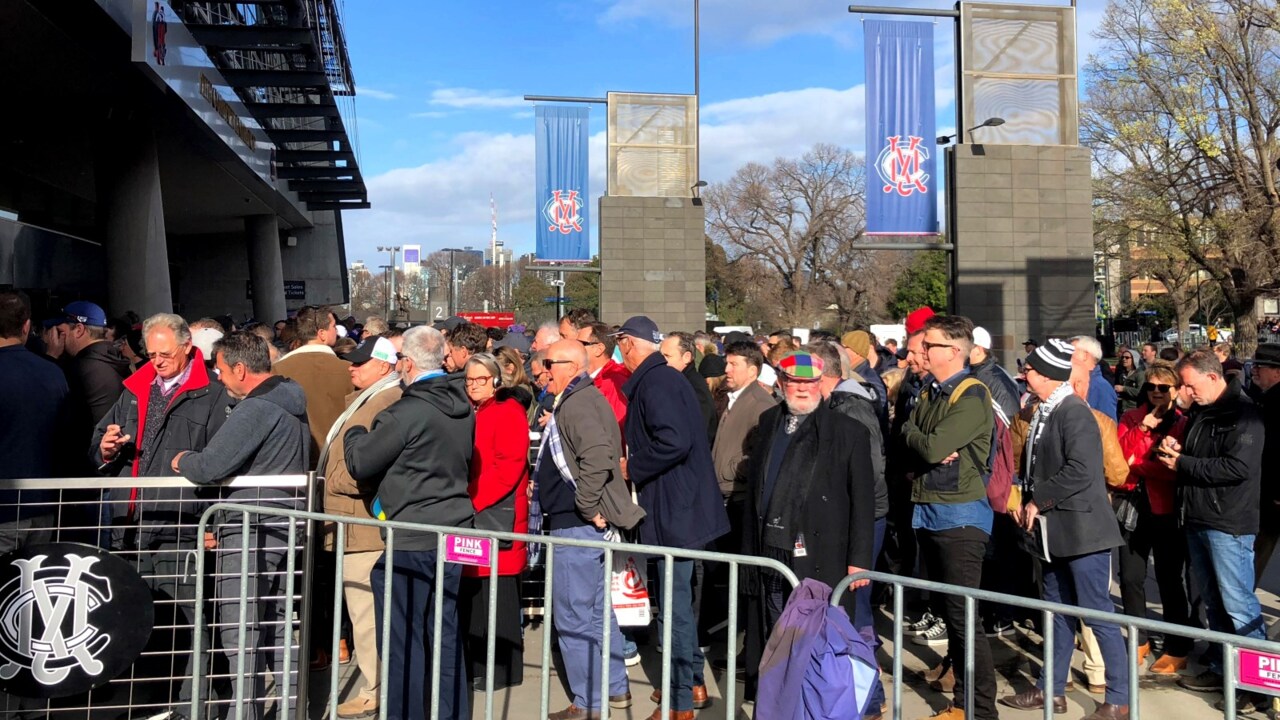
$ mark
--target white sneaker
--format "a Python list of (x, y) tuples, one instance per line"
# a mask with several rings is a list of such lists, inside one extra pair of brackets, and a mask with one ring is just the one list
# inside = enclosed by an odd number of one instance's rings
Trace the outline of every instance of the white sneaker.
[(624, 659), (625, 665), (628, 667), (633, 667), (639, 665), (641, 662), (641, 657), (638, 651), (633, 654), (626, 656)]

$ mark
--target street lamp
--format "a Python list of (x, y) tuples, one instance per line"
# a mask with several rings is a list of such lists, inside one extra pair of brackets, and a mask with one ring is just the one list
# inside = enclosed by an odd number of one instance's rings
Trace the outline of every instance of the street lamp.
[(970, 142), (974, 141), (972, 135), (975, 130), (990, 127), (999, 127), (1006, 123), (1005, 119), (998, 117), (993, 117), (986, 120), (980, 124), (972, 128), (967, 131), (970, 137)]
[(700, 189), (708, 186), (708, 182), (704, 180), (699, 180), (690, 188), (693, 193), (693, 205), (700, 206), (703, 204), (700, 195)]
[(450, 316), (457, 315), (457, 277), (455, 269), (455, 253), (464, 251), (462, 249), (454, 248), (442, 248), (441, 250), (449, 253), (450, 262), (449, 285), (449, 300)]
[(387, 301), (387, 308), (388, 320), (392, 320), (392, 317), (396, 310), (395, 299), (396, 291), (395, 276), (396, 256), (401, 250), (401, 246), (377, 246), (378, 252), (386, 252), (390, 253), (391, 263), (389, 271), (390, 276), (389, 285), (390, 289)]

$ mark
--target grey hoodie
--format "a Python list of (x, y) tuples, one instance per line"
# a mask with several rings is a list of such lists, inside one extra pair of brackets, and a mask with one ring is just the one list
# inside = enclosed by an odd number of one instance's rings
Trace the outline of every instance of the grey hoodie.
[(841, 381), (832, 392), (828, 402), (830, 408), (861, 423), (868, 430), (872, 451), (871, 461), (875, 480), (875, 519), (887, 517), (889, 509), (888, 495), (885, 471), (884, 441), (878, 414), (879, 404), (882, 400), (874, 389), (868, 387), (854, 379)]
[[(226, 420), (201, 452), (186, 453), (179, 459), (179, 468), (183, 476), (197, 484), (213, 484), (238, 475), (277, 475), (306, 473), (310, 438), (306, 415), (306, 397), (300, 385), (279, 376), (273, 376), (232, 407)], [(273, 497), (293, 497), (292, 491), (245, 489), (231, 492), (228, 498), (249, 499)]]

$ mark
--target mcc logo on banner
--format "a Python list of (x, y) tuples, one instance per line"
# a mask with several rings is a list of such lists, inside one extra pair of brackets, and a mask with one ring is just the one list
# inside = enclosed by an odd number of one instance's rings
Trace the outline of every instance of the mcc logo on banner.
[(538, 261), (586, 262), (590, 260), (588, 188), (588, 148), (589, 114), (587, 107), (538, 105), (535, 110), (536, 182), (536, 252)]
[(933, 34), (933, 24), (920, 22), (866, 20), (865, 25), (865, 44), (867, 136), (867, 235), (938, 235), (936, 185), (936, 133)]

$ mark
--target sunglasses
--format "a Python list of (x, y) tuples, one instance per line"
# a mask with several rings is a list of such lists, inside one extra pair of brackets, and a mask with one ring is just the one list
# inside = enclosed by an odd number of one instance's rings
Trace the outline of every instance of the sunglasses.
[(936, 348), (943, 348), (958, 349), (958, 346), (949, 344), (935, 343), (931, 343), (926, 341), (922, 341), (922, 347), (925, 352), (928, 352)]
[(1155, 391), (1162, 393), (1166, 393), (1175, 388), (1173, 385), (1152, 383), (1144, 383), (1141, 389), (1145, 392)]
[(559, 360), (543, 359), (542, 363), (545, 370), (550, 371), (554, 365), (561, 364), (567, 364), (575, 361), (569, 360)]

